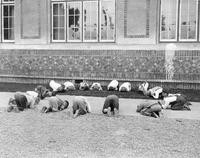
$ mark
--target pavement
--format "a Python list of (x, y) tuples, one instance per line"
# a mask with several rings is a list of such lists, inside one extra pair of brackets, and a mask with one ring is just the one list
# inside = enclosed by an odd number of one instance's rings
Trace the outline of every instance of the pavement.
[[(190, 102), (192, 103), (191, 107), (191, 111), (176, 111), (168, 109), (162, 111), (162, 117), (171, 118), (183, 119), (187, 119), (200, 120), (200, 102)], [(150, 102), (156, 102), (156, 100), (136, 99), (134, 99), (120, 98), (119, 101), (120, 106), (120, 110), (119, 111), (120, 115), (124, 115), (133, 116), (144, 117), (146, 116), (141, 116), (140, 114), (136, 112), (137, 105), (139, 105), (139, 104), (147, 101)], [(92, 113), (98, 114), (102, 114), (102, 109), (105, 98), (106, 97), (90, 97), (86, 96), (87, 99), (90, 104), (92, 109)], [(5, 111), (6, 107), (7, 107), (8, 101), (10, 97), (13, 97), (14, 93), (8, 92), (0, 92), (0, 112), (1, 112)], [(58, 95), (59, 97), (63, 99), (67, 99), (69, 102), (71, 106), (72, 104), (72, 100), (74, 96), (64, 95)]]

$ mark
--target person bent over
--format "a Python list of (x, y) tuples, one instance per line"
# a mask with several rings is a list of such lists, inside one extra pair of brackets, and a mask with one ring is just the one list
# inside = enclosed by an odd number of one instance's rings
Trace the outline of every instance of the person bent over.
[(61, 84), (56, 82), (53, 80), (52, 79), (49, 83), (49, 87), (55, 92), (63, 92), (65, 87), (65, 86)]
[(118, 90), (119, 82), (116, 80), (112, 80), (107, 87), (107, 90), (112, 91), (116, 90), (117, 91)]
[(189, 106), (191, 105), (190, 101), (189, 103), (186, 96), (182, 94), (167, 94), (169, 95), (168, 96), (164, 97), (162, 102), (161, 100), (161, 103), (163, 107), (163, 108), (175, 110), (189, 110), (189, 111), (191, 110)]
[(23, 111), (25, 109), (30, 108), (34, 108), (34, 105), (38, 104), (38, 103), (40, 100), (38, 96), (33, 93), (30, 92), (32, 91), (27, 91), (26, 93), (22, 92), (17, 92), (14, 94), (14, 98), (10, 98), (8, 105), (8, 107), (7, 111), (9, 112), (13, 111), (16, 112)]
[(122, 92), (130, 92), (131, 90), (131, 83), (129, 82), (125, 82), (119, 87), (119, 91)]
[(57, 95), (56, 94), (56, 92), (54, 91), (51, 92), (50, 90), (45, 87), (41, 85), (39, 85), (35, 88), (35, 92), (37, 92), (39, 97), (41, 98), (39, 99), (44, 99), (45, 97), (49, 97)]
[(41, 113), (42, 111), (42, 113), (55, 112), (61, 111), (68, 108), (69, 104), (70, 103), (66, 100), (63, 100), (59, 98), (56, 96), (53, 96), (45, 98), (48, 100), (48, 104), (43, 106)]
[(118, 115), (119, 113), (119, 100), (118, 96), (114, 95), (111, 95), (107, 96), (104, 102), (103, 108), (102, 111), (103, 114), (107, 114), (109, 116), (114, 115)]
[(143, 115), (157, 118), (160, 117), (160, 113), (162, 109), (162, 104), (161, 106), (160, 102), (153, 103), (149, 103), (147, 102), (148, 103), (143, 103), (137, 106), (137, 108), (136, 112), (138, 112)]
[(75, 96), (73, 100), (73, 106), (72, 104), (73, 113), (73, 117), (75, 118), (81, 115), (84, 115), (88, 113), (91, 113), (91, 109), (90, 105), (85, 97), (81, 96)]
[(89, 84), (85, 81), (84, 81), (80, 83), (79, 90), (89, 90)]

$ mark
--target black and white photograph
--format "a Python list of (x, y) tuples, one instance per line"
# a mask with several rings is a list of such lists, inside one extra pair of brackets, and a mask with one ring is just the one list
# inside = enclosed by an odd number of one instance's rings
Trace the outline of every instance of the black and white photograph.
[(200, 0), (0, 0), (0, 158), (200, 158)]

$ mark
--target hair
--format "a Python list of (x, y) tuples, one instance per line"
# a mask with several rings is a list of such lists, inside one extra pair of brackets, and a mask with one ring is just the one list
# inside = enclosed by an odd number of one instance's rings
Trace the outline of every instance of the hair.
[(69, 104), (69, 103), (66, 99), (65, 102), (67, 104), (64, 105), (64, 109), (68, 108)]
[(16, 103), (15, 99), (11, 98), (10, 97), (8, 104), (8, 105), (12, 104), (16, 105)]

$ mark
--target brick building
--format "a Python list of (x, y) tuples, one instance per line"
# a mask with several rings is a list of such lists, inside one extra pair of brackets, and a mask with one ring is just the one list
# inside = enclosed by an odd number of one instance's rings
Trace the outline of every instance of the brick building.
[(81, 79), (107, 81), (113, 79), (117, 79), (123, 81), (127, 80), (137, 82), (147, 80), (151, 82), (179, 88), (192, 88), (199, 89), (200, 71), (200, 51), (199, 13), (200, 5), (198, 0), (33, 0), (0, 0), (1, 5), (0, 10), (1, 14), (0, 19), (1, 23), (0, 30), (0, 82), (43, 83), (50, 79), (67, 80), (65, 79), (78, 80), (83, 80)]

